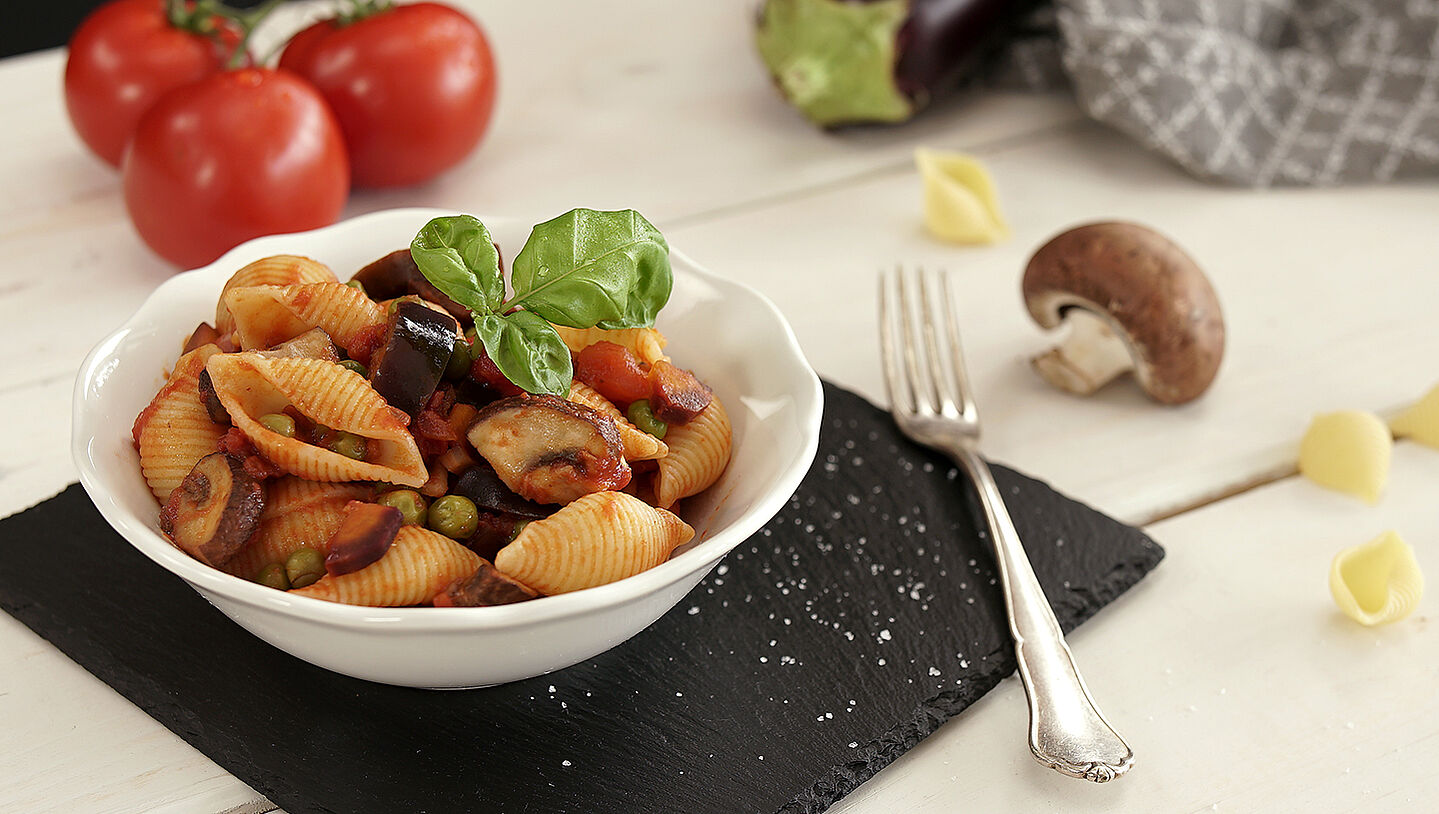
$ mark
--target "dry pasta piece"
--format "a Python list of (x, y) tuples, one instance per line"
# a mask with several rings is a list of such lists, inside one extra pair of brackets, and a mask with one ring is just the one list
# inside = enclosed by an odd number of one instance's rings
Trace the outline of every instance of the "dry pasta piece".
[(1423, 593), (1423, 577), (1412, 548), (1392, 529), (1367, 543), (1341, 551), (1333, 560), (1329, 581), (1331, 592), (1337, 605), (1347, 616), (1364, 625), (1371, 626), (1397, 621), (1412, 613)]
[(198, 378), (210, 357), (219, 353), (219, 347), (208, 343), (182, 356), (158, 393), (136, 419), (133, 429), (133, 439), (139, 455), (142, 474), (155, 497), (163, 503), (201, 458), (216, 451), (226, 428), (211, 421), (198, 392)]
[(326, 554), (330, 539), (342, 519), (345, 505), (351, 500), (369, 498), (373, 493), (374, 485), (363, 483), (334, 483), (310, 481), (290, 476), (267, 482), (266, 507), (260, 518), (259, 526), (246, 545), (222, 565), (222, 570), (245, 579), (254, 579), (261, 569), (272, 563), (282, 562), (298, 548), (307, 546)]
[(719, 399), (716, 397), (689, 423), (670, 426), (665, 438), (669, 453), (658, 461), (658, 469), (655, 478), (656, 504), (663, 508), (670, 508), (679, 499), (693, 495), (707, 488), (717, 480), (727, 465), (731, 454), (732, 438), (731, 423)]
[(1343, 410), (1315, 416), (1301, 441), (1298, 465), (1300, 473), (1318, 485), (1353, 495), (1372, 505), (1378, 502), (1387, 481), (1392, 451), (1392, 440), (1389, 429), (1377, 415), (1363, 410)]
[(1391, 421), (1390, 426), (1393, 432), (1397, 436), (1413, 440), (1431, 447), (1439, 448), (1439, 385), (1436, 385), (1417, 402)]
[(358, 289), (335, 282), (277, 286), (263, 285), (232, 289), (223, 296), (222, 303), (233, 315), (235, 342), (244, 350), (265, 349), (316, 328), (322, 329), (341, 347), (352, 355), (360, 348), (366, 329), (384, 322), (385, 310)]
[(668, 340), (657, 330), (653, 328), (618, 329), (609, 330), (598, 328), (577, 329), (556, 324), (555, 328), (566, 345), (573, 352), (577, 352), (590, 345), (602, 341), (612, 342), (630, 350), (642, 361), (649, 364), (664, 358), (663, 350)]
[(694, 530), (674, 514), (651, 506), (623, 492), (596, 492), (575, 500), (547, 518), (531, 522), (495, 556), (495, 565), (501, 572), (544, 594), (557, 594), (605, 584), (638, 574), (667, 560), (675, 548), (693, 539)]
[(475, 573), (482, 561), (478, 555), (451, 539), (433, 531), (415, 526), (402, 526), (391, 546), (379, 560), (359, 570), (344, 575), (325, 575), (309, 586), (290, 591), (297, 594), (344, 604), (389, 607), (421, 604), (428, 601), (456, 580), (467, 578)]
[(233, 274), (222, 289), (216, 313), (216, 327), (221, 336), (234, 330), (234, 320), (224, 301), (224, 295), (233, 288), (263, 285), (288, 285), (306, 283), (337, 282), (337, 277), (328, 266), (306, 257), (291, 255), (277, 255), (254, 261)]
[[(342, 366), (324, 360), (303, 358), (266, 358), (255, 352), (213, 355), (207, 365), (217, 395), (230, 414), (233, 422), (268, 460), (287, 472), (315, 481), (381, 481), (415, 487), (423, 485), (430, 476), (414, 439), (407, 429), (409, 417), (387, 404), (364, 378)], [(289, 406), (314, 423), (365, 438), (367, 450), (361, 461), (296, 438), (289, 438), (265, 427), (259, 420), (264, 415), (283, 412)]]
[(635, 427), (615, 405), (594, 389), (576, 378), (572, 383), (568, 400), (590, 408), (613, 420), (618, 430), (625, 458), (631, 461), (652, 460), (664, 457), (667, 453), (667, 446), (663, 441)]

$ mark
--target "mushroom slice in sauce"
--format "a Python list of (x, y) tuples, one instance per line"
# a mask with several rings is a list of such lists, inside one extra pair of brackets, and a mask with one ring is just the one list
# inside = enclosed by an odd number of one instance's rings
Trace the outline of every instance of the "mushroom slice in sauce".
[(622, 489), (632, 476), (615, 423), (594, 410), (553, 396), (522, 395), (501, 399), (480, 411), (466, 438), (493, 467), (502, 481), (515, 493), (533, 502), (566, 504), (589, 493)]
[(241, 548), (256, 528), (265, 505), (264, 489), (261, 483), (249, 475), (238, 461), (217, 451), (201, 459), (166, 500), (159, 517), (160, 528), (183, 550), (209, 565), (219, 566)]

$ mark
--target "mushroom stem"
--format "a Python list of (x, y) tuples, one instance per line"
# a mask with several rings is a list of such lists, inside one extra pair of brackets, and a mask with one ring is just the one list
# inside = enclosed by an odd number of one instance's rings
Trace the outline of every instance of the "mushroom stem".
[(1077, 395), (1089, 395), (1120, 375), (1133, 369), (1134, 365), (1129, 348), (1122, 337), (1108, 321), (1090, 311), (1080, 308), (1071, 308), (1065, 315), (1065, 321), (1069, 326), (1069, 333), (1058, 345), (1031, 359), (1032, 366), (1050, 384)]

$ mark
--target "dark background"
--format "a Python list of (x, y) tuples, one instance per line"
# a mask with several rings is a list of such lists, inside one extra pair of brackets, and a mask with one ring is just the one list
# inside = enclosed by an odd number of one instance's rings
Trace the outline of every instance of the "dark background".
[[(102, 4), (105, 0), (0, 0), (5, 6), (4, 22), (0, 26), (0, 57), (4, 57), (64, 45), (87, 13)], [(238, 8), (251, 7), (260, 0), (229, 0), (230, 5)]]

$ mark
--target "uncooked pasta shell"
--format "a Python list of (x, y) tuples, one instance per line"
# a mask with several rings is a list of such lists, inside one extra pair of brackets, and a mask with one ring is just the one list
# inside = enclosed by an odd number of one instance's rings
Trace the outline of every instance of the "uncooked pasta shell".
[(668, 341), (658, 330), (651, 328), (617, 329), (609, 330), (598, 328), (579, 329), (560, 325), (554, 326), (569, 350), (577, 353), (584, 348), (601, 341), (612, 342), (630, 350), (643, 362), (651, 364), (665, 357), (663, 350)]
[(692, 539), (694, 530), (671, 512), (653, 507), (634, 497), (620, 492), (596, 492), (577, 499), (549, 517), (528, 523), (515, 539), (496, 554), (495, 565), (502, 572), (544, 594), (557, 594), (610, 583), (642, 572), (667, 560), (675, 548)]
[[(389, 406), (364, 378), (342, 366), (323, 360), (303, 358), (266, 358), (255, 352), (213, 355), (207, 364), (216, 392), (235, 424), (266, 458), (285, 471), (309, 480), (334, 482), (355, 481), (380, 481), (415, 487), (422, 486), (429, 476), (415, 441), (407, 429), (409, 416)], [(319, 425), (365, 437), (368, 447), (366, 460), (356, 460), (321, 447), (275, 433), (262, 425), (258, 419), (267, 414), (280, 413), (293, 406), (299, 413)]]
[(402, 526), (391, 546), (379, 560), (357, 571), (341, 575), (326, 575), (311, 585), (290, 592), (297, 594), (344, 604), (391, 607), (426, 603), (453, 582), (473, 575), (483, 561), (478, 555), (451, 539), (435, 532), (415, 526)]
[(618, 431), (625, 459), (632, 461), (652, 460), (664, 457), (667, 453), (667, 446), (663, 441), (635, 427), (615, 405), (598, 392), (577, 378), (572, 383), (568, 400), (590, 408), (612, 419)]
[(282, 563), (297, 549), (306, 546), (326, 554), (330, 539), (342, 520), (345, 506), (350, 500), (370, 499), (374, 492), (374, 485), (365, 483), (334, 483), (309, 481), (291, 476), (269, 481), (266, 486), (266, 505), (257, 529), (245, 546), (222, 566), (222, 570), (245, 579), (254, 579), (263, 568), (272, 563)]
[(226, 283), (222, 289), (216, 315), (216, 327), (221, 335), (234, 331), (234, 320), (224, 302), (224, 296), (230, 289), (262, 285), (276, 285), (281, 286), (305, 283), (336, 282), (337, 277), (328, 266), (306, 257), (291, 255), (277, 255), (254, 261), (237, 271)]
[(1346, 615), (1365, 626), (1372, 626), (1396, 621), (1410, 614), (1418, 604), (1423, 592), (1423, 577), (1412, 548), (1395, 531), (1387, 531), (1370, 542), (1341, 551), (1332, 561), (1329, 583), (1335, 602)]
[(696, 494), (712, 485), (723, 472), (730, 458), (732, 445), (731, 423), (720, 400), (716, 397), (691, 422), (670, 426), (666, 434), (668, 454), (657, 462), (658, 469), (655, 476), (655, 489), (657, 504), (663, 508), (669, 508), (679, 499)]
[(219, 353), (218, 346), (207, 344), (180, 357), (163, 387), (136, 419), (133, 433), (143, 476), (155, 496), (162, 504), (201, 458), (216, 451), (227, 428), (211, 421), (198, 392), (198, 377), (205, 368), (206, 360)]
[(271, 347), (315, 328), (323, 329), (335, 342), (353, 356), (359, 349), (365, 336), (364, 330), (385, 322), (385, 310), (356, 288), (335, 282), (276, 286), (264, 285), (235, 288), (222, 295), (222, 305), (229, 309), (234, 321), (234, 337), (239, 347), (246, 350), (260, 350)]

